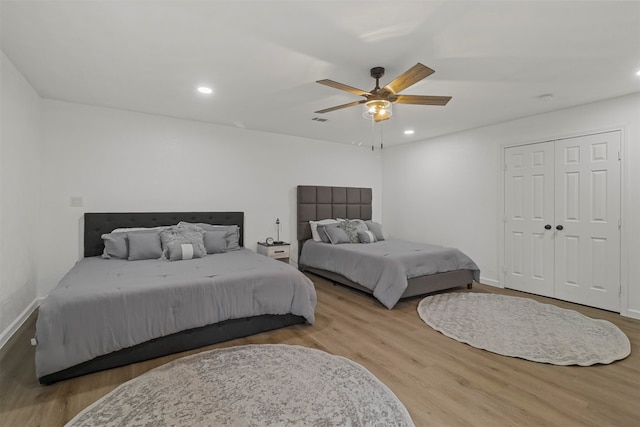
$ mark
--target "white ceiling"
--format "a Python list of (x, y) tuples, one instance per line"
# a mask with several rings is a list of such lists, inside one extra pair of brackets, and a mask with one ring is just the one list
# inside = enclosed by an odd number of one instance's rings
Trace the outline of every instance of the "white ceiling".
[[(640, 68), (640, 2), (634, 1), (248, 1), (1, 1), (1, 49), (42, 97), (169, 116), (343, 143), (379, 144), (381, 134), (385, 145), (409, 142), (640, 91), (640, 78), (635, 74)], [(376, 85), (369, 75), (369, 68), (381, 65), (388, 70), (380, 85), (384, 85), (419, 61), (437, 72), (401, 93), (405, 94), (453, 96), (447, 107), (394, 104), (393, 118), (374, 128), (363, 118), (360, 106), (319, 115), (312, 112), (362, 98), (314, 82), (320, 79), (330, 79), (368, 91)], [(203, 83), (215, 89), (212, 96), (199, 95), (194, 89)], [(538, 99), (542, 94), (554, 94), (549, 102)], [(403, 129), (415, 129), (414, 136), (404, 136)], [(324, 123), (311, 120), (315, 117), (327, 118)]]

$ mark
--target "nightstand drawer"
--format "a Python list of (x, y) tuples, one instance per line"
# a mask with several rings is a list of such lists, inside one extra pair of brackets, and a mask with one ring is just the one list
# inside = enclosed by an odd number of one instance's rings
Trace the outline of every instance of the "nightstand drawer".
[(280, 260), (284, 262), (288, 262), (290, 255), (290, 245), (287, 243), (281, 244), (267, 245), (261, 242), (258, 243), (257, 252), (260, 254), (268, 257), (274, 259)]
[(271, 258), (289, 258), (290, 254), (290, 246), (268, 246), (270, 247), (266, 247), (266, 253), (265, 255)]

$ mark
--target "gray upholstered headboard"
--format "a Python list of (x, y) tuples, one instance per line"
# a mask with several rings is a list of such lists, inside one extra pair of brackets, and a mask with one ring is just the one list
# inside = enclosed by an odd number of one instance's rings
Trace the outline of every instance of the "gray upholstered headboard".
[(239, 245), (243, 247), (243, 234), (244, 212), (162, 212), (158, 213), (148, 212), (136, 212), (132, 213), (84, 213), (84, 256), (88, 257), (101, 255), (104, 247), (101, 235), (118, 228), (167, 226), (176, 224), (181, 221), (197, 223), (206, 223), (220, 225), (238, 225), (240, 233), (239, 238)]
[(309, 221), (331, 218), (343, 218), (368, 220), (372, 219), (372, 188), (346, 187), (312, 186), (297, 186), (297, 226), (298, 256), (301, 252), (304, 241), (312, 238)]

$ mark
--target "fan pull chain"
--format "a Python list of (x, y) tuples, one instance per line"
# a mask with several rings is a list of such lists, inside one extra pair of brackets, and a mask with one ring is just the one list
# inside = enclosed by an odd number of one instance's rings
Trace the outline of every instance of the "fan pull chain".
[(375, 122), (375, 121), (373, 117), (372, 115), (371, 122), (371, 139), (372, 143), (371, 150), (372, 152), (375, 151), (374, 145), (375, 141), (375, 128), (374, 130)]

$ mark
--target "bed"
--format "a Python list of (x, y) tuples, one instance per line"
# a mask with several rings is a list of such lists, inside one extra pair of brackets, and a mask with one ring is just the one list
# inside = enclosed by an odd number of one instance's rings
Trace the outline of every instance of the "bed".
[[(179, 212), (175, 213), (85, 213), (84, 218), (84, 255), (40, 305), (36, 329), (36, 374), (41, 384), (48, 384), (85, 374), (192, 349), (291, 325), (305, 323), (313, 324), (316, 296), (313, 283), (295, 268), (243, 248), (243, 230), (244, 214), (240, 212)], [(101, 236), (119, 228), (169, 226), (182, 222), (237, 226), (237, 249), (186, 260), (148, 259), (135, 261), (103, 258), (104, 244)], [(129, 244), (134, 243), (129, 233)]]
[(390, 239), (370, 244), (342, 244), (335, 245), (313, 241), (310, 222), (333, 218), (372, 220), (372, 192), (371, 188), (318, 186), (297, 186), (297, 220), (298, 264), (300, 271), (307, 271), (340, 284), (371, 294), (390, 310), (401, 299), (462, 286), (471, 288), (473, 281), (479, 281), (479, 269), (471, 259), (457, 249)]

